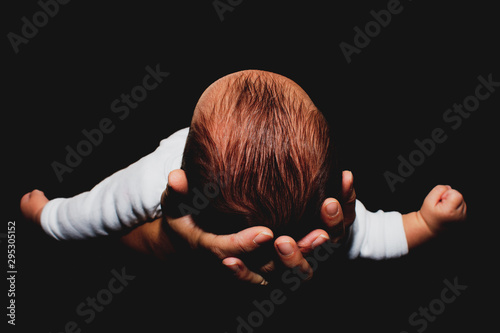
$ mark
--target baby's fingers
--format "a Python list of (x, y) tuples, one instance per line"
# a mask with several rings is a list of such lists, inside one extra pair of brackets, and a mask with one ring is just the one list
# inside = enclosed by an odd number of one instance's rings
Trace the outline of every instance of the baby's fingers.
[(445, 203), (452, 208), (456, 209), (460, 207), (460, 206), (464, 204), (464, 200), (462, 194), (456, 190), (451, 188), (448, 190), (442, 195), (441, 200)]
[(466, 204), (464, 200), (463, 195), (459, 191), (449, 188), (441, 197), (441, 203), (444, 207), (442, 208), (449, 214), (451, 218), (458, 220), (463, 220), (466, 216)]
[(425, 199), (430, 205), (431, 206), (435, 206), (439, 204), (443, 199), (443, 195), (449, 190), (451, 190), (451, 186), (445, 185), (437, 185), (431, 190)]
[(21, 211), (25, 218), (33, 221), (40, 225), (41, 213), (44, 207), (49, 201), (43, 192), (38, 190), (34, 190), (31, 192), (27, 193), (21, 198), (20, 203), (20, 207)]
[(433, 214), (443, 221), (461, 221), (465, 219), (466, 215), (466, 205), (462, 194), (448, 185), (438, 185), (431, 190), (431, 191), (424, 200), (424, 204), (422, 208), (426, 207), (431, 210), (427, 213), (434, 211)]

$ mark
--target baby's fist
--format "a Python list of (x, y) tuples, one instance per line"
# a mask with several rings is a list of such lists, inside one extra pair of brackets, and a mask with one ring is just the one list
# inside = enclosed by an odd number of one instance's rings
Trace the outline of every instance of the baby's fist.
[(46, 197), (42, 191), (37, 190), (33, 190), (33, 191), (25, 194), (22, 198), (20, 202), (20, 208), (25, 218), (33, 221), (39, 225), (41, 224), (41, 213), (44, 207), (49, 200)]
[(446, 185), (439, 185), (432, 189), (425, 199), (420, 211), (420, 213), (423, 218), (432, 232), (436, 233), (442, 230), (449, 222), (457, 222), (465, 220), (466, 216), (466, 204), (461, 193)]

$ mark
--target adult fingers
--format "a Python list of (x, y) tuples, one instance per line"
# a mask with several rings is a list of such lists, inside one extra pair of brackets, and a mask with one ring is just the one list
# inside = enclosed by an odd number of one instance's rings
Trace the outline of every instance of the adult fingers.
[(342, 176), (342, 202), (344, 221), (344, 225), (348, 226), (354, 222), (356, 216), (355, 211), (355, 207), (356, 195), (354, 187), (354, 180), (353, 175), (351, 171), (343, 171)]
[(329, 240), (330, 238), (328, 234), (325, 230), (319, 229), (317, 229), (312, 231), (304, 237), (299, 241), (298, 240), (297, 244), (300, 250), (303, 254), (306, 254), (310, 252), (315, 248), (320, 245)]
[(179, 218), (167, 218), (169, 227), (177, 234), (187, 241), (193, 249), (204, 248), (212, 252), (221, 259), (231, 256), (235, 256), (255, 250), (263, 244), (269, 241), (274, 237), (272, 232), (269, 228), (257, 226), (245, 229), (235, 234), (223, 235), (218, 235), (204, 231), (198, 226), (195, 223), (191, 216), (187, 215)]
[(228, 257), (236, 256), (253, 251), (269, 241), (274, 237), (272, 231), (268, 228), (260, 226), (256, 226), (245, 229), (237, 233), (228, 235), (217, 235), (210, 233), (202, 232), (200, 239), (200, 246), (209, 249), (221, 259)]
[(341, 205), (336, 199), (332, 198), (327, 198), (323, 203), (320, 214), (322, 219), (326, 226), (326, 229), (334, 242), (344, 236), (345, 232), (345, 228), (344, 217)]
[(200, 245), (200, 240), (205, 232), (197, 226), (191, 216), (189, 215), (174, 218), (166, 216), (167, 225), (166, 230), (168, 234), (172, 230), (175, 234), (188, 243), (191, 249), (197, 249)]
[(170, 172), (168, 176), (168, 182), (165, 190), (162, 194), (161, 199), (161, 203), (162, 211), (164, 215), (169, 217), (176, 218), (180, 217), (184, 215), (180, 210), (181, 204), (185, 201), (188, 190), (188, 184), (186, 175), (184, 171), (180, 169), (178, 169)]
[(303, 280), (307, 280), (311, 278), (313, 274), (313, 270), (303, 255), (299, 248), (294, 239), (288, 236), (280, 236), (274, 243), (276, 250), (282, 262), (286, 267), (290, 268), (297, 269), (297, 273), (303, 277)]
[(256, 284), (266, 285), (269, 283), (259, 274), (254, 272), (247, 268), (241, 259), (233, 257), (228, 257), (221, 262), (227, 267), (234, 273), (235, 277), (242, 281), (251, 283)]
[(188, 186), (186, 174), (185, 174), (184, 170), (180, 169), (176, 169), (176, 170), (171, 171), (168, 176), (168, 183), (173, 190), (179, 193), (183, 194), (187, 194), (188, 190)]

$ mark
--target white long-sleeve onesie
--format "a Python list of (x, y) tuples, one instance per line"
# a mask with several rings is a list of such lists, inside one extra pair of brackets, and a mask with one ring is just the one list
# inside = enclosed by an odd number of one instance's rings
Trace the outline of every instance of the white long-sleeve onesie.
[[(91, 190), (77, 195), (71, 198), (59, 198), (48, 201), (41, 214), (41, 224), (44, 231), (57, 240), (69, 240), (86, 239), (109, 234), (114, 231), (124, 230), (146, 221), (155, 219), (161, 216), (160, 197), (166, 186), (168, 174), (173, 170), (180, 168), (183, 152), (189, 129), (185, 128), (162, 140), (156, 150), (138, 161), (106, 178)], [(409, 251), (403, 227), (401, 214), (397, 212), (369, 212), (360, 201), (356, 201), (356, 218), (352, 226), (349, 244), (348, 256), (352, 258), (361, 257), (375, 259), (383, 259), (403, 256)]]

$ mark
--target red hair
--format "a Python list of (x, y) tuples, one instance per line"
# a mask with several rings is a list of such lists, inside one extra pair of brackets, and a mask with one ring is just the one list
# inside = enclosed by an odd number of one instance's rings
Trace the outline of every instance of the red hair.
[(248, 226), (261, 225), (268, 226), (278, 234), (284, 232), (292, 235), (295, 231), (309, 229), (319, 220), (320, 207), (324, 199), (329, 196), (338, 197), (341, 174), (336, 168), (328, 124), (321, 113), (308, 98), (304, 98), (293, 85), (287, 84), (286, 79), (270, 72), (239, 72), (236, 78), (227, 82), (221, 88), (223, 93), (198, 107), (197, 114), (191, 125), (184, 153), (182, 167), (186, 173), (190, 190), (202, 189), (208, 184), (217, 184), (219, 194), (211, 199), (209, 207), (203, 209), (195, 219), (203, 228), (216, 233), (227, 233), (236, 231)]

